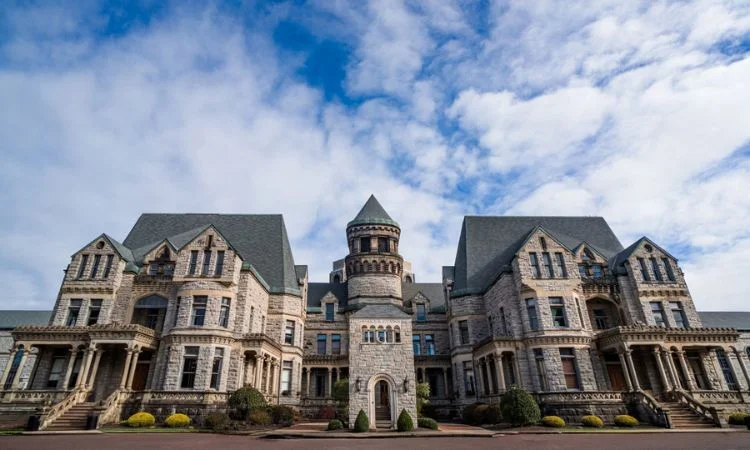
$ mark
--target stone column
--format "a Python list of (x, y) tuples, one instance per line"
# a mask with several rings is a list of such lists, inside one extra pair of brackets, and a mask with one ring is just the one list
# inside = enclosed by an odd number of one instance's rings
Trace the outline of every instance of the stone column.
[(733, 347), (733, 351), (736, 357), (744, 376), (747, 383), (748, 389), (750, 389), (750, 375), (748, 374), (748, 370), (742, 358), (742, 352), (741, 352), (735, 347)]
[(265, 361), (265, 375), (264, 373), (265, 380), (265, 392), (268, 394), (272, 393), (271, 392), (271, 361), (270, 357), (266, 356)]
[(676, 388), (683, 389), (682, 382), (680, 379), (679, 375), (674, 364), (674, 360), (672, 356), (672, 352), (668, 351), (666, 354), (666, 359), (670, 368), (673, 378), (674, 384)]
[(677, 352), (679, 362), (687, 384), (688, 384), (688, 390), (691, 391), (695, 390), (695, 386), (692, 379), (685, 357), (685, 353), (682, 349)]
[(502, 359), (502, 354), (496, 355), (495, 360), (499, 392), (503, 392), (507, 390), (504, 373)]
[(85, 352), (85, 359), (82, 365), (81, 371), (79, 372), (79, 376), (77, 382), (77, 387), (85, 388), (88, 375), (89, 371), (94, 355), (95, 350), (92, 348), (87, 348)]
[(311, 368), (309, 367), (307, 368), (306, 369), (306, 385), (305, 389), (306, 397), (310, 398), (310, 392), (311, 372)]
[(618, 354), (623, 372), (625, 380), (627, 385), (628, 391), (634, 391), (630, 376), (629, 371), (624, 352), (619, 352)]
[(69, 352), (69, 357), (68, 364), (66, 368), (66, 372), (63, 380), (62, 389), (67, 390), (75, 363), (78, 353), (78, 349), (71, 349)]
[(137, 366), (138, 358), (139, 358), (140, 350), (137, 350), (133, 352), (133, 357), (131, 361), (131, 367), (128, 376), (126, 388), (131, 391), (135, 371)]
[(120, 389), (125, 389), (126, 386), (133, 353), (132, 349), (126, 349), (127, 354), (123, 368), (123, 371), (121, 376)]
[(18, 350), (14, 349), (9, 352), (9, 358), (7, 363), (0, 378), (0, 390), (3, 389), (9, 375), (17, 351)]
[[(29, 352), (28, 350), (24, 349), (17, 369), (12, 380), (10, 390), (16, 390), (20, 382), (21, 377), (24, 365), (28, 356)], [(8, 363), (12, 365), (12, 361), (10, 359)]]
[(262, 386), (263, 364), (263, 359), (261, 355), (256, 355), (255, 358), (254, 376), (255, 378), (254, 386), (257, 390), (262, 392)]
[(442, 370), (443, 379), (444, 385), (443, 383), (444, 394), (444, 398), (449, 398), (449, 388), (448, 383), (447, 368), (443, 367)]
[(331, 367), (328, 367), (327, 370), (328, 377), (327, 380), (328, 380), (327, 387), (326, 396), (331, 398), (332, 394), (332, 376), (333, 372)]
[(636, 391), (640, 391), (641, 389), (637, 375), (632, 358), (632, 350), (626, 350), (625, 355), (626, 361), (628, 365), (630, 373), (632, 374), (632, 380), (633, 386)]
[(272, 378), (273, 382), (270, 390), (272, 395), (280, 395), (280, 388), (279, 384), (280, 372), (280, 364), (278, 360), (274, 359), (272, 362)]
[(656, 346), (653, 352), (656, 362), (658, 370), (660, 374), (661, 378), (665, 391), (670, 391), (672, 388), (670, 383), (668, 379), (661, 360), (661, 350), (659, 346)]
[(99, 349), (95, 351), (95, 357), (91, 372), (91, 375), (89, 381), (86, 386), (89, 388), (93, 388), (98, 370), (103, 350)]

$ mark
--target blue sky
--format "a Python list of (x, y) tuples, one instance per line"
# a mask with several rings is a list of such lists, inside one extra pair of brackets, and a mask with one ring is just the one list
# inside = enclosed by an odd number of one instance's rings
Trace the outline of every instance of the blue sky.
[(345, 225), (373, 192), (403, 228), (401, 251), (412, 262), (419, 281), (439, 281), (441, 266), (452, 264), (463, 214), (603, 215), (625, 246), (645, 234), (679, 258), (698, 308), (750, 310), (742, 280), (750, 270), (750, 113), (750, 5), (743, 2), (628, 2), (372, 1), (142, 2), (6, 2), (0, 12), (0, 183), (5, 245), (0, 248), (0, 281), (9, 293), (3, 308), (51, 308), (70, 254), (103, 231), (123, 239), (141, 212), (284, 213), (297, 264), (309, 264), (313, 280), (325, 280), (332, 261), (345, 255)]

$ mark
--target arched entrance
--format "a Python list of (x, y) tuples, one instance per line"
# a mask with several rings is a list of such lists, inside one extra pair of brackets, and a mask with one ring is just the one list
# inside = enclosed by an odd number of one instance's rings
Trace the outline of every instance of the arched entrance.
[(368, 414), (370, 421), (370, 429), (381, 428), (391, 429), (395, 428), (396, 411), (398, 410), (396, 384), (391, 375), (381, 373), (370, 378), (368, 385), (369, 409)]
[(390, 391), (388, 383), (384, 380), (381, 380), (376, 383), (374, 395), (375, 395), (375, 416), (376, 424), (386, 424), (390, 427), (392, 419), (391, 412), (391, 406)]

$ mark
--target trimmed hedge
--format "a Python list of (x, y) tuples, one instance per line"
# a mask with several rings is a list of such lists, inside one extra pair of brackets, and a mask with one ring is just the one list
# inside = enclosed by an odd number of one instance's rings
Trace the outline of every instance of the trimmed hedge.
[(165, 425), (170, 428), (184, 428), (190, 426), (192, 420), (186, 414), (176, 413), (169, 416), (165, 421)]
[(226, 429), (230, 421), (229, 416), (225, 413), (216, 411), (210, 413), (205, 416), (204, 421), (204, 426), (213, 430), (214, 431), (221, 431)]
[(338, 430), (343, 428), (343, 424), (340, 420), (336, 419), (332, 419), (334, 420), (329, 421), (328, 425), (327, 430), (331, 431), (332, 430)]
[(399, 432), (410, 431), (414, 430), (414, 424), (412, 418), (408, 412), (403, 408), (397, 420), (397, 429)]
[(129, 417), (126, 422), (128, 426), (136, 428), (141, 427), (152, 427), (155, 423), (155, 419), (153, 415), (147, 412), (137, 412)]
[(438, 423), (434, 420), (430, 418), (424, 417), (418, 419), (418, 427), (421, 428), (425, 428), (435, 430), (439, 429), (438, 428)]
[(296, 414), (294, 409), (288, 406), (282, 405), (276, 405), (270, 408), (270, 413), (272, 420), (274, 424), (290, 424), (294, 423)]
[(366, 413), (362, 410), (360, 410), (356, 418), (354, 426), (354, 432), (365, 432), (369, 431), (369, 419)]
[(267, 408), (268, 405), (266, 400), (262, 393), (256, 389), (251, 387), (243, 387), (233, 392), (228, 399), (229, 406), (235, 409), (243, 419), (247, 420), (251, 412), (256, 409)]
[(566, 426), (565, 421), (561, 418), (557, 416), (544, 416), (541, 421), (542, 425), (546, 427), (561, 428)]
[(599, 428), (603, 427), (604, 423), (602, 419), (597, 416), (593, 415), (587, 415), (589, 416), (584, 416), (581, 420), (582, 425), (585, 427)]
[(532, 396), (526, 391), (515, 386), (513, 386), (509, 391), (504, 394), (501, 400), (502, 412), (502, 418), (507, 422), (513, 425), (531, 425), (539, 422), (541, 417), (541, 413), (538, 405)]
[(257, 409), (252, 411), (249, 415), (248, 419), (252, 425), (268, 425), (272, 423), (272, 418), (270, 414), (266, 410), (262, 409)]
[(614, 424), (619, 427), (635, 427), (639, 425), (639, 423), (637, 419), (629, 415), (616, 415), (613, 420)]
[(750, 414), (745, 413), (741, 412), (736, 412), (731, 414), (730, 414), (728, 418), (728, 423), (731, 425), (745, 425), (745, 419), (750, 416)]

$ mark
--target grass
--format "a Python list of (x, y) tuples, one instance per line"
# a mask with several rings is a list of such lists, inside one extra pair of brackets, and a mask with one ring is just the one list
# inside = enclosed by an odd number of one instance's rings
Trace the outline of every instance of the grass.
[(22, 435), (22, 433), (26, 430), (22, 429), (2, 429), (4, 430), (0, 430), (0, 436), (15, 436)]

